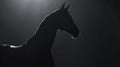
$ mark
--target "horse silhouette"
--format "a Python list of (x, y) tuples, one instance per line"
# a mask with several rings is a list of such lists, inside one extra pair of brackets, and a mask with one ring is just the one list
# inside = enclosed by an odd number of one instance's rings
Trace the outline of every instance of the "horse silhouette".
[(66, 7), (65, 8), (65, 4), (63, 4), (63, 6), (59, 9), (52, 13), (44, 19), (42, 23), (40, 25), (35, 33), (35, 35), (34, 35), (30, 38), (21, 46), (16, 46), (4, 44), (3, 46), (5, 46), (0, 49), (2, 49), (1, 66), (2, 67), (52, 67), (56, 66), (54, 64), (53, 58), (51, 54), (51, 50), (53, 42), (55, 38), (57, 30), (59, 29), (63, 31), (65, 31), (70, 34), (74, 37), (77, 37), (79, 35), (79, 31), (77, 27), (74, 23), (72, 17), (69, 13), (68, 8), (69, 10), (70, 5)]

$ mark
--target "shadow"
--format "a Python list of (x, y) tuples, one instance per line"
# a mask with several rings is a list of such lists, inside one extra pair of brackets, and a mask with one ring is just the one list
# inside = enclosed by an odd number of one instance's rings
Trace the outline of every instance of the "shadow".
[[(56, 11), (52, 13), (48, 16), (43, 21), (40, 25), (39, 27), (33, 36), (28, 39), (21, 47), (10, 45), (6, 44), (3, 48), (2, 46), (2, 51), (0, 48), (1, 53), (3, 53), (1, 58), (1, 63), (0, 65), (3, 65), (0, 67), (55, 67), (55, 66), (52, 54), (51, 53), (52, 44), (53, 44), (56, 34), (57, 30), (59, 29), (63, 31), (65, 31), (70, 34), (74, 37), (77, 37), (79, 35), (79, 31), (77, 27), (74, 23), (72, 17), (69, 13), (68, 8), (69, 10), (70, 5), (66, 7), (65, 8), (65, 4), (63, 4), (63, 6), (61, 8)], [(16, 48), (17, 47), (19, 48)]]

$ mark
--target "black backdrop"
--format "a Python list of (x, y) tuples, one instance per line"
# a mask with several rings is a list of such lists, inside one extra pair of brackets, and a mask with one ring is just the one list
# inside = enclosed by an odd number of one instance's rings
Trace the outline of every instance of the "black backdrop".
[(120, 25), (119, 20), (120, 13), (119, 12), (120, 6), (119, 4), (120, 2), (116, 0), (0, 0), (0, 43), (6, 43), (18, 45), (21, 43), (23, 43), (28, 37), (32, 36), (38, 26), (42, 20), (43, 19), (49, 14), (56, 9), (59, 9), (64, 2), (66, 2), (67, 6), (69, 4), (71, 4), (70, 10), (69, 10), (75, 22), (79, 28), (81, 32), (81, 36), (80, 39), (75, 40), (70, 38), (72, 37), (61, 31), (58, 31), (56, 37), (52, 51), (54, 58), (56, 66), (57, 67), (87, 67), (94, 66), (96, 67), (96, 65), (102, 67), (106, 65), (106, 66), (110, 66), (109, 65), (117, 63), (119, 61), (115, 61), (115, 59), (118, 59), (117, 55), (119, 50), (119, 46), (120, 34), (119, 29)]

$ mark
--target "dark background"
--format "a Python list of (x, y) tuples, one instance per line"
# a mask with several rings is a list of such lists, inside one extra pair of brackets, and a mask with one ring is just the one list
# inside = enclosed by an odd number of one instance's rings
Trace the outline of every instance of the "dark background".
[(54, 42), (52, 51), (54, 58), (56, 67), (100, 67), (106, 67), (111, 66), (115, 67), (115, 65), (119, 62), (115, 60), (117, 60), (119, 56), (116, 54), (119, 54), (119, 47), (120, 33), (119, 29), (120, 25), (119, 20), (120, 15), (119, 11), (120, 7), (120, 2), (117, 0), (0, 0), (0, 43), (5, 43), (18, 45), (22, 43), (31, 36), (32, 36), (36, 29), (44, 18), (48, 15), (55, 10), (60, 8), (65, 1), (67, 5), (70, 4), (71, 6), (69, 11), (73, 18), (81, 33), (80, 39), (72, 39), (71, 36), (61, 31), (58, 31)]

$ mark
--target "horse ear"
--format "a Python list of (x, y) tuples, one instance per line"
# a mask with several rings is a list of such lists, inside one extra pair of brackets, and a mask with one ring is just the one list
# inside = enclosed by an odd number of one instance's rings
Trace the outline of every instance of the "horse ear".
[(64, 9), (68, 10), (70, 8), (70, 4)]
[(64, 3), (60, 9), (64, 9), (65, 5), (65, 3)]

